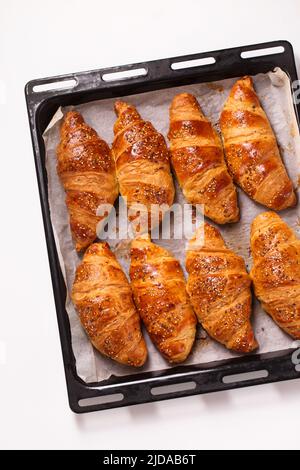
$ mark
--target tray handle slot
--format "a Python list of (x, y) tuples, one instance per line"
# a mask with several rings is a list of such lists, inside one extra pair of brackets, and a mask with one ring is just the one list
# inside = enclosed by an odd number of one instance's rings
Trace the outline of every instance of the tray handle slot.
[(285, 52), (285, 47), (281, 45), (282, 46), (276, 46), (274, 47), (253, 49), (244, 51), (242, 51), (240, 55), (242, 59), (256, 58), (257, 57), (272, 55), (276, 54), (280, 54)]
[(251, 371), (249, 372), (226, 375), (222, 377), (222, 381), (224, 384), (228, 384), (240, 382), (248, 381), (266, 378), (269, 376), (269, 372), (265, 369), (260, 369), (262, 370)]
[(154, 387), (151, 388), (151, 394), (155, 396), (160, 395), (173, 393), (185, 391), (190, 390), (194, 390), (196, 387), (196, 382), (192, 381), (187, 381), (189, 382), (184, 382), (167, 385), (160, 386)]
[(115, 71), (102, 74), (102, 80), (106, 82), (121, 80), (125, 80), (138, 77), (145, 76), (148, 74), (148, 70), (144, 67), (140, 67), (138, 68)]
[(216, 63), (216, 59), (212, 56), (208, 57), (201, 58), (188, 60), (186, 61), (172, 62), (170, 66), (172, 70), (176, 71), (177, 70), (188, 69), (186, 68), (201, 67), (207, 65), (211, 65)]
[(49, 81), (42, 83), (37, 84), (32, 86), (32, 91), (36, 93), (50, 91), (55, 90), (59, 90), (69, 88), (73, 88), (78, 85), (76, 84), (78, 83), (76, 79), (75, 78), (71, 78), (71, 79), (60, 80), (54, 81)]
[(81, 399), (77, 402), (80, 407), (85, 407), (97, 405), (102, 405), (110, 403), (119, 402), (123, 400), (125, 396), (121, 393), (116, 393), (112, 394), (97, 396)]

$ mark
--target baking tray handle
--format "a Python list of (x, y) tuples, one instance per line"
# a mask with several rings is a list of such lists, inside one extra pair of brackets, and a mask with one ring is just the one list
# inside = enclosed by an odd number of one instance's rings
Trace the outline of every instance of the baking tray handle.
[(233, 74), (237, 75), (237, 69), (243, 72), (243, 66), (249, 68), (249, 63), (257, 64), (257, 62), (274, 63), (279, 65), (281, 61), (278, 57), (284, 55), (284, 59), (293, 65), (293, 47), (288, 41), (283, 40), (226, 49), (207, 53), (199, 53), (152, 61), (144, 62), (89, 71), (49, 77), (30, 81), (26, 84), (25, 93), (29, 101), (40, 102), (47, 98), (64, 94), (96, 89), (101, 88), (113, 88), (128, 83), (132, 85), (149, 81), (172, 79), (180, 74), (181, 78), (185, 75), (196, 75), (201, 71), (208, 73), (221, 65), (223, 70), (232, 70)]
[(77, 413), (81, 413), (150, 402), (227, 390), (281, 381), (300, 377), (300, 353), (299, 348), (287, 350), (285, 354), (270, 353), (268, 358), (261, 358), (253, 355), (246, 368), (237, 358), (236, 363), (225, 364), (218, 367), (213, 367), (181, 374), (174, 374), (160, 378), (105, 387), (89, 387), (85, 384), (77, 382), (77, 386), (69, 395), (70, 408)]

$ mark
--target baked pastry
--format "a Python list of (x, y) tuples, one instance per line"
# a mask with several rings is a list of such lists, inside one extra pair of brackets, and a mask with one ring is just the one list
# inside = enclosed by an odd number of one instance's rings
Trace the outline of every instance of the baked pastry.
[(220, 124), (223, 137), (226, 158), (229, 170), (237, 184), (255, 201), (273, 210), (280, 210), (296, 205), (296, 198), (291, 180), (289, 178), (281, 158), (275, 136), (265, 113), (254, 90), (252, 79), (247, 76), (238, 80), (233, 87), (221, 113)]
[[(199, 321), (210, 336), (230, 349), (240, 353), (250, 352), (258, 347), (250, 321), (251, 311), (251, 303), (250, 278), (246, 270), (244, 260), (232, 251), (227, 248), (219, 231), (205, 222), (204, 227), (200, 227), (190, 241), (186, 255), (186, 267), (188, 274), (187, 291)], [(203, 229), (203, 238), (201, 236)]]
[[(65, 115), (61, 128), (61, 139), (57, 149), (57, 171), (66, 192), (66, 202), (70, 219), (70, 227), (77, 251), (80, 252), (90, 245), (96, 238), (109, 212), (110, 207), (118, 196), (118, 190), (115, 172), (115, 167), (109, 146), (98, 135), (95, 130), (86, 124), (81, 114), (72, 110)], [(97, 215), (97, 209), (101, 204), (105, 204), (103, 214)]]
[(278, 215), (273, 212), (265, 212), (260, 214), (254, 219), (251, 229), (251, 248), (253, 259), (253, 266), (250, 273), (254, 286), (256, 296), (260, 301), (263, 308), (283, 330), (294, 338), (300, 339), (300, 242), (296, 237), (292, 230)]
[[(127, 201), (129, 209), (129, 220), (134, 222), (135, 233), (146, 231), (159, 223), (168, 207), (172, 205), (174, 197), (174, 187), (169, 164), (169, 153), (163, 136), (157, 132), (151, 123), (143, 120), (134, 106), (119, 100), (115, 104), (115, 110), (118, 117), (114, 126), (114, 132), (115, 136), (112, 148), (115, 160), (118, 180), (121, 194)], [(166, 207), (159, 211), (157, 205)]]
[(170, 142), (171, 162), (186, 200), (193, 205), (204, 204), (204, 214), (215, 222), (221, 224), (236, 222), (239, 218), (236, 189), (228, 172), (224, 158), (221, 140), (210, 122), (204, 115), (195, 97), (187, 93), (182, 93), (175, 96), (170, 106), (170, 127), (168, 135)]
[(196, 319), (185, 289), (185, 282), (182, 270), (178, 261), (165, 249), (152, 243), (149, 235), (146, 234), (132, 241), (130, 275), (134, 299), (140, 315), (153, 342), (159, 350), (170, 363), (178, 363), (184, 361), (189, 354), (194, 343), (196, 330)]
[(100, 242), (92, 244), (86, 251), (81, 262), (77, 269), (72, 292), (72, 298), (80, 317), (81, 322), (93, 345), (103, 354), (120, 363), (137, 367), (142, 366), (147, 358), (147, 349), (141, 332), (139, 316), (133, 302), (131, 289), (126, 277), (114, 255), (111, 251), (108, 244)]

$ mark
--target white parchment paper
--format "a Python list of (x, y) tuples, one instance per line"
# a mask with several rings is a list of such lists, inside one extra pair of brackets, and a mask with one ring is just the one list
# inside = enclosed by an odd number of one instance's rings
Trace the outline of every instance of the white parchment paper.
[[(80, 259), (74, 248), (68, 222), (68, 214), (65, 203), (65, 194), (56, 172), (56, 147), (59, 141), (59, 129), (63, 115), (71, 107), (58, 109), (44, 134), (46, 153), (46, 165), (48, 177), (48, 193), (51, 216), (60, 263), (66, 282), (68, 294), (66, 302), (66, 309), (70, 319), (73, 351), (76, 358), (77, 373), (86, 382), (100, 381), (108, 378), (112, 375), (119, 376), (145, 371), (158, 370), (170, 367), (155, 348), (145, 333), (150, 358), (142, 369), (134, 370), (129, 367), (120, 365), (102, 355), (93, 348), (85, 333), (69, 296), (74, 278), (75, 270)], [(276, 134), (284, 162), (297, 189), (300, 165), (300, 142), (299, 131), (294, 111), (288, 76), (281, 70), (277, 69), (266, 74), (259, 74), (253, 77), (256, 90)], [(236, 79), (227, 79), (222, 81), (172, 88), (128, 96), (126, 100), (136, 106), (144, 119), (152, 122), (158, 131), (166, 137), (169, 124), (168, 112), (171, 101), (175, 94), (184, 91), (192, 93), (197, 97), (204, 112), (217, 128), (220, 112), (232, 86)], [(251, 266), (251, 261), (249, 245), (250, 224), (255, 216), (266, 209), (253, 201), (238, 189), (241, 219), (238, 223), (219, 228), (228, 246), (245, 258), (248, 270)], [(268, 352), (291, 347), (292, 339), (282, 332), (261, 308), (258, 302), (254, 299), (253, 312), (253, 323), (256, 336), (260, 346), (259, 353)], [(106, 99), (76, 106), (88, 124), (92, 126), (110, 145), (113, 140), (113, 127), (116, 117), (113, 109), (114, 99)], [(184, 364), (196, 364), (225, 359), (237, 356), (210, 338), (199, 328), (196, 343), (190, 356)], [(169, 249), (179, 260), (184, 268), (186, 242), (181, 240), (155, 240), (155, 242)], [(128, 276), (129, 262), (129, 243), (121, 243), (119, 247), (114, 240), (107, 239)], [(297, 207), (283, 211), (281, 215), (292, 228), (299, 234), (299, 211)], [(185, 202), (181, 191), (176, 183), (176, 201)]]

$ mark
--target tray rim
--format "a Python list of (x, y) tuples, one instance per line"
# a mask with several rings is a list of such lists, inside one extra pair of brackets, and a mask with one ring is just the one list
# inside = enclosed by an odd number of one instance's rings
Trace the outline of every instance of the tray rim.
[[(291, 355), (296, 348), (246, 356), (191, 366), (183, 365), (159, 371), (132, 374), (129, 381), (128, 376), (116, 377), (117, 381), (109, 379), (102, 382), (86, 383), (77, 375), (74, 355), (72, 350), (69, 320), (65, 307), (65, 289), (55, 245), (48, 202), (43, 163), (42, 159), (44, 150), (41, 136), (42, 132), (38, 119), (41, 108), (51, 100), (68, 96), (72, 97), (104, 90), (109, 93), (116, 93), (125, 87), (129, 89), (139, 85), (163, 85), (151, 88), (152, 90), (170, 87), (167, 82), (175, 80), (197, 79), (198, 84), (202, 71), (205, 78), (201, 81), (207, 81), (207, 74), (213, 75), (221, 60), (221, 66), (230, 74), (237, 65), (251, 66), (253, 71), (259, 65), (274, 65), (273, 61), (289, 75), (291, 82), (298, 79), (292, 45), (287, 41), (273, 41), (257, 44), (151, 61), (104, 68), (83, 72), (60, 75), (31, 80), (25, 86), (25, 94), (37, 175), (43, 219), (56, 308), (67, 387), (70, 408), (77, 413), (81, 413), (193, 395), (291, 379), (300, 378), (300, 371), (295, 371), (295, 366), (291, 361)], [(136, 69), (145, 67), (149, 73), (145, 76), (109, 82), (102, 81), (102, 74)], [(226, 384), (222, 382), (224, 376), (265, 369), (270, 373), (267, 378), (259, 378)], [(195, 389), (157, 395), (151, 394), (151, 388), (182, 383), (192, 380), (196, 383)], [(216, 57), (216, 64), (201, 66), (175, 71), (170, 68), (171, 63), (211, 57)], [(75, 88), (52, 90), (37, 93), (33, 91), (34, 86), (74, 78), (77, 82)], [(284, 53), (256, 57), (252, 59), (240, 59), (241, 52), (257, 49), (274, 48), (272, 47), (284, 46)], [(122, 393), (124, 400), (81, 407), (78, 403), (80, 399), (99, 397)], [(294, 105), (299, 128), (300, 105)], [(91, 88), (90, 80), (94, 84)], [(182, 380), (185, 376), (189, 380)]]

